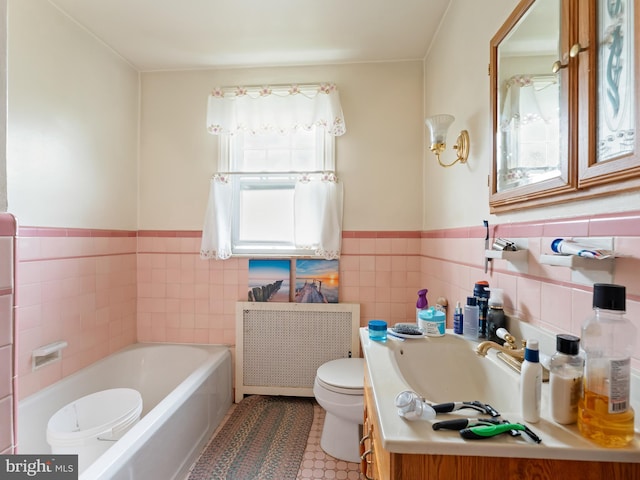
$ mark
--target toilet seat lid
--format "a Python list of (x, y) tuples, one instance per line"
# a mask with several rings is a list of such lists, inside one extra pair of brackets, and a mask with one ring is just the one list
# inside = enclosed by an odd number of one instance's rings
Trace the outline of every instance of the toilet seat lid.
[(329, 388), (333, 387), (337, 387), (341, 389), (356, 391), (363, 391), (364, 385), (364, 359), (360, 358), (344, 358), (330, 361), (320, 366), (317, 370), (317, 377), (320, 382)]

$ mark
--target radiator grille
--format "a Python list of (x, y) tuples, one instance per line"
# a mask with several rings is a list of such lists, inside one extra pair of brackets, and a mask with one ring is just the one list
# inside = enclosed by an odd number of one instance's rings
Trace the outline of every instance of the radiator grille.
[(327, 361), (359, 355), (358, 329), (359, 325), (359, 304), (314, 304), (237, 302), (236, 347), (237, 351), (236, 380), (236, 401), (241, 400), (244, 394), (249, 393), (306, 396), (313, 396), (312, 390), (317, 368)]

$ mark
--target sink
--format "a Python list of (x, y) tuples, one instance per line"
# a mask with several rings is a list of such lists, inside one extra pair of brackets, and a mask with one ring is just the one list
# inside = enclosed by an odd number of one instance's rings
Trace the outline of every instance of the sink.
[(475, 353), (476, 343), (454, 335), (446, 335), (442, 337), (429, 337), (423, 340), (411, 339), (401, 343), (389, 338), (387, 347), (393, 352), (392, 357), (398, 372), (401, 377), (411, 389), (432, 403), (442, 403), (454, 401), (471, 401), (476, 400), (489, 404), (500, 412), (519, 412), (519, 377), (515, 372), (495, 360), (493, 356), (481, 357)]
[(438, 415), (435, 420), (410, 421), (399, 416), (395, 404), (396, 394), (408, 390), (414, 391), (431, 403), (478, 401), (489, 404), (501, 414), (502, 418), (515, 423), (523, 423), (520, 406), (519, 375), (497, 357), (494, 349), (483, 358), (474, 352), (478, 344), (448, 330), (444, 336), (401, 340), (391, 337), (384, 343), (369, 340), (367, 328), (360, 328), (360, 339), (366, 363), (366, 391), (371, 397), (377, 413), (379, 435), (383, 448), (389, 452), (405, 454), (451, 455), (452, 451), (464, 456), (510, 457), (586, 461), (640, 463), (640, 435), (627, 447), (619, 449), (607, 449), (600, 447), (581, 436), (576, 425), (559, 425), (551, 419), (549, 409), (549, 383), (542, 384), (541, 420), (534, 424), (526, 423), (542, 440), (542, 444), (533, 444), (522, 438), (513, 438), (507, 435), (479, 441), (462, 439), (456, 431), (433, 431), (432, 422), (459, 417), (473, 417), (482, 416), (479, 412), (469, 409)]

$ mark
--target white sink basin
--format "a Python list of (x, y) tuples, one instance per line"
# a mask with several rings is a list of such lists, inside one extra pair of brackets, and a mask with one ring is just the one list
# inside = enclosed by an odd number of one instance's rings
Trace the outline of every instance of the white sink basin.
[(519, 376), (506, 365), (497, 365), (495, 360), (490, 356), (484, 358), (477, 355), (473, 349), (476, 344), (454, 335), (446, 335), (441, 337), (399, 342), (390, 339), (387, 346), (393, 353), (392, 359), (395, 363), (400, 375), (410, 388), (432, 403), (442, 403), (454, 401), (478, 401), (489, 404), (500, 412), (514, 412), (519, 410)]
[[(444, 337), (429, 337), (399, 341), (391, 337), (384, 343), (370, 341), (366, 328), (360, 328), (360, 337), (372, 394), (379, 422), (379, 433), (383, 448), (391, 452), (402, 453), (456, 455), (555, 459), (585, 461), (606, 461), (640, 463), (640, 435), (627, 447), (619, 449), (608, 449), (600, 447), (581, 436), (576, 425), (560, 425), (552, 421), (549, 411), (549, 383), (542, 384), (541, 420), (534, 424), (524, 422), (521, 415), (519, 396), (519, 375), (495, 356), (494, 349), (484, 358), (475, 353), (476, 342), (469, 341), (448, 331)], [(487, 440), (463, 440), (456, 431), (432, 430), (433, 422), (460, 417), (482, 416), (478, 411), (463, 409), (447, 414), (438, 414), (435, 420), (422, 420), (410, 421), (399, 416), (395, 404), (396, 394), (408, 390), (414, 391), (432, 403), (478, 401), (489, 404), (501, 414), (502, 418), (515, 423), (526, 423), (543, 441), (539, 444), (529, 442), (521, 436), (516, 438), (504, 435)]]

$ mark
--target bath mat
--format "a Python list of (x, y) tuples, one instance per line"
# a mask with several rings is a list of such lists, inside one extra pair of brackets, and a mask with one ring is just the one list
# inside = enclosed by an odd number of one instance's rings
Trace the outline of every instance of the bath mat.
[(303, 457), (310, 429), (313, 422), (314, 409), (312, 398), (283, 397), (254, 395), (245, 398), (237, 405), (229, 418), (204, 451), (191, 472), (187, 480), (295, 480)]

